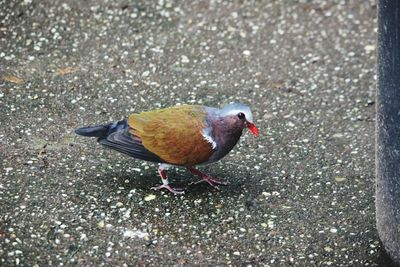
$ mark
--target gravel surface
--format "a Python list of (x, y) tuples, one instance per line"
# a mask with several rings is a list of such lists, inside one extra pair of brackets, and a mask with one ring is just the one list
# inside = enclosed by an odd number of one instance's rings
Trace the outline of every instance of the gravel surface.
[[(177, 265), (316, 266), (379, 266), (381, 248), (375, 227), (374, 206), (374, 129), (376, 6), (373, 1), (255, 1), (131, 1), (0, 1), (0, 266), (116, 265)], [(160, 183), (155, 164), (142, 162), (103, 148), (93, 140), (75, 136), (73, 131), (77, 126), (115, 121), (135, 112), (187, 102), (220, 107), (233, 100), (250, 104), (261, 134), (257, 139), (246, 133), (237, 147), (219, 163), (202, 167), (204, 171), (231, 183), (218, 191), (204, 184), (190, 185), (196, 178), (181, 169), (168, 171), (173, 183), (187, 188), (185, 196), (174, 196), (165, 192), (154, 192), (149, 188)]]

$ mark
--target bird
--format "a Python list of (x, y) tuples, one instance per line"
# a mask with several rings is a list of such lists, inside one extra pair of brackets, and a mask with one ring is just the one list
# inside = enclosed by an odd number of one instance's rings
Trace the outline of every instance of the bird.
[(184, 189), (172, 187), (168, 179), (166, 172), (169, 168), (177, 166), (184, 167), (193, 174), (198, 176), (202, 179), (196, 183), (205, 182), (218, 189), (218, 185), (227, 185), (227, 182), (219, 181), (195, 168), (195, 166), (213, 163), (221, 159), (231, 151), (239, 140), (245, 128), (249, 129), (254, 136), (259, 136), (259, 131), (253, 121), (253, 116), (251, 110), (247, 105), (240, 103), (231, 103), (220, 109), (201, 105), (181, 105), (130, 114), (127, 118), (115, 122), (102, 125), (80, 127), (75, 130), (76, 134), (88, 137), (97, 137), (97, 141), (104, 146), (115, 150), (137, 159), (158, 163), (158, 171), (162, 184), (151, 189), (158, 190), (165, 189), (174, 194), (184, 194)]

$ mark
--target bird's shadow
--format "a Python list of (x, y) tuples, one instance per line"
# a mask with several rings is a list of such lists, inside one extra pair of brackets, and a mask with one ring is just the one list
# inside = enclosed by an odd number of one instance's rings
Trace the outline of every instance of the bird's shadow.
[[(233, 171), (216, 171), (214, 177), (217, 179), (227, 181), (229, 185), (221, 185), (214, 188), (205, 182), (195, 184), (200, 179), (184, 169), (179, 168), (175, 168), (168, 171), (168, 176), (170, 183), (173, 187), (181, 188), (185, 190), (185, 197), (196, 197), (208, 194), (211, 192), (215, 192), (216, 194), (221, 193), (228, 195), (235, 195), (240, 194), (243, 190), (244, 180), (234, 180), (235, 174)], [(151, 188), (161, 184), (161, 180), (157, 172), (151, 168), (150, 168), (141, 172), (133, 172), (129, 173), (121, 171), (114, 171), (107, 174), (103, 174), (100, 178), (110, 190), (124, 190), (128, 192), (132, 190), (142, 191), (148, 193), (155, 192)], [(212, 168), (206, 167), (202, 169), (207, 173), (213, 173)], [(116, 177), (113, 179), (110, 177)]]

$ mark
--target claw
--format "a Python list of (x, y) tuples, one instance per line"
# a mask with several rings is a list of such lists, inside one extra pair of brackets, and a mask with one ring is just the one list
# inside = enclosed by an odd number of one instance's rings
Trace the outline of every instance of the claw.
[(165, 171), (169, 167), (165, 164), (160, 164), (158, 170), (160, 176), (162, 180), (163, 184), (159, 186), (150, 188), (153, 190), (157, 190), (166, 189), (170, 192), (176, 195), (184, 194), (185, 193), (183, 189), (179, 188), (174, 188), (169, 185), (168, 178)]
[(206, 176), (202, 177), (202, 180), (200, 180), (194, 183), (194, 184), (198, 184), (204, 182), (206, 182), (211, 186), (218, 190), (220, 190), (218, 186), (216, 185), (228, 185), (229, 183), (224, 181), (220, 181), (216, 180), (209, 176)]
[(219, 190), (219, 187), (216, 185), (228, 185), (229, 183), (225, 181), (219, 181), (210, 176), (207, 175), (192, 167), (187, 167), (188, 170), (194, 174), (203, 179), (194, 183), (195, 184), (197, 184), (202, 182), (206, 182), (214, 188)]
[(167, 184), (165, 184), (155, 187), (150, 188), (153, 190), (157, 190), (166, 189), (170, 192), (176, 195), (184, 194), (186, 192), (181, 188), (174, 188)]
[(219, 181), (210, 176), (206, 176), (201, 178), (203, 179), (194, 183), (195, 184), (197, 184), (205, 182), (214, 187), (219, 188), (215, 185), (227, 185), (230, 183), (223, 181)]

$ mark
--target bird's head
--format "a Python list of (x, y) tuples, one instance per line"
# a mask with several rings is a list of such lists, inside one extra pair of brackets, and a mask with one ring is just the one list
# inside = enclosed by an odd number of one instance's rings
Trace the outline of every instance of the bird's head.
[(247, 127), (253, 134), (253, 135), (257, 136), (259, 135), (259, 131), (255, 124), (254, 125), (252, 113), (249, 107), (241, 103), (231, 103), (233, 104), (226, 105), (221, 111), (220, 115), (223, 117), (229, 118), (232, 124), (237, 127), (243, 129)]

